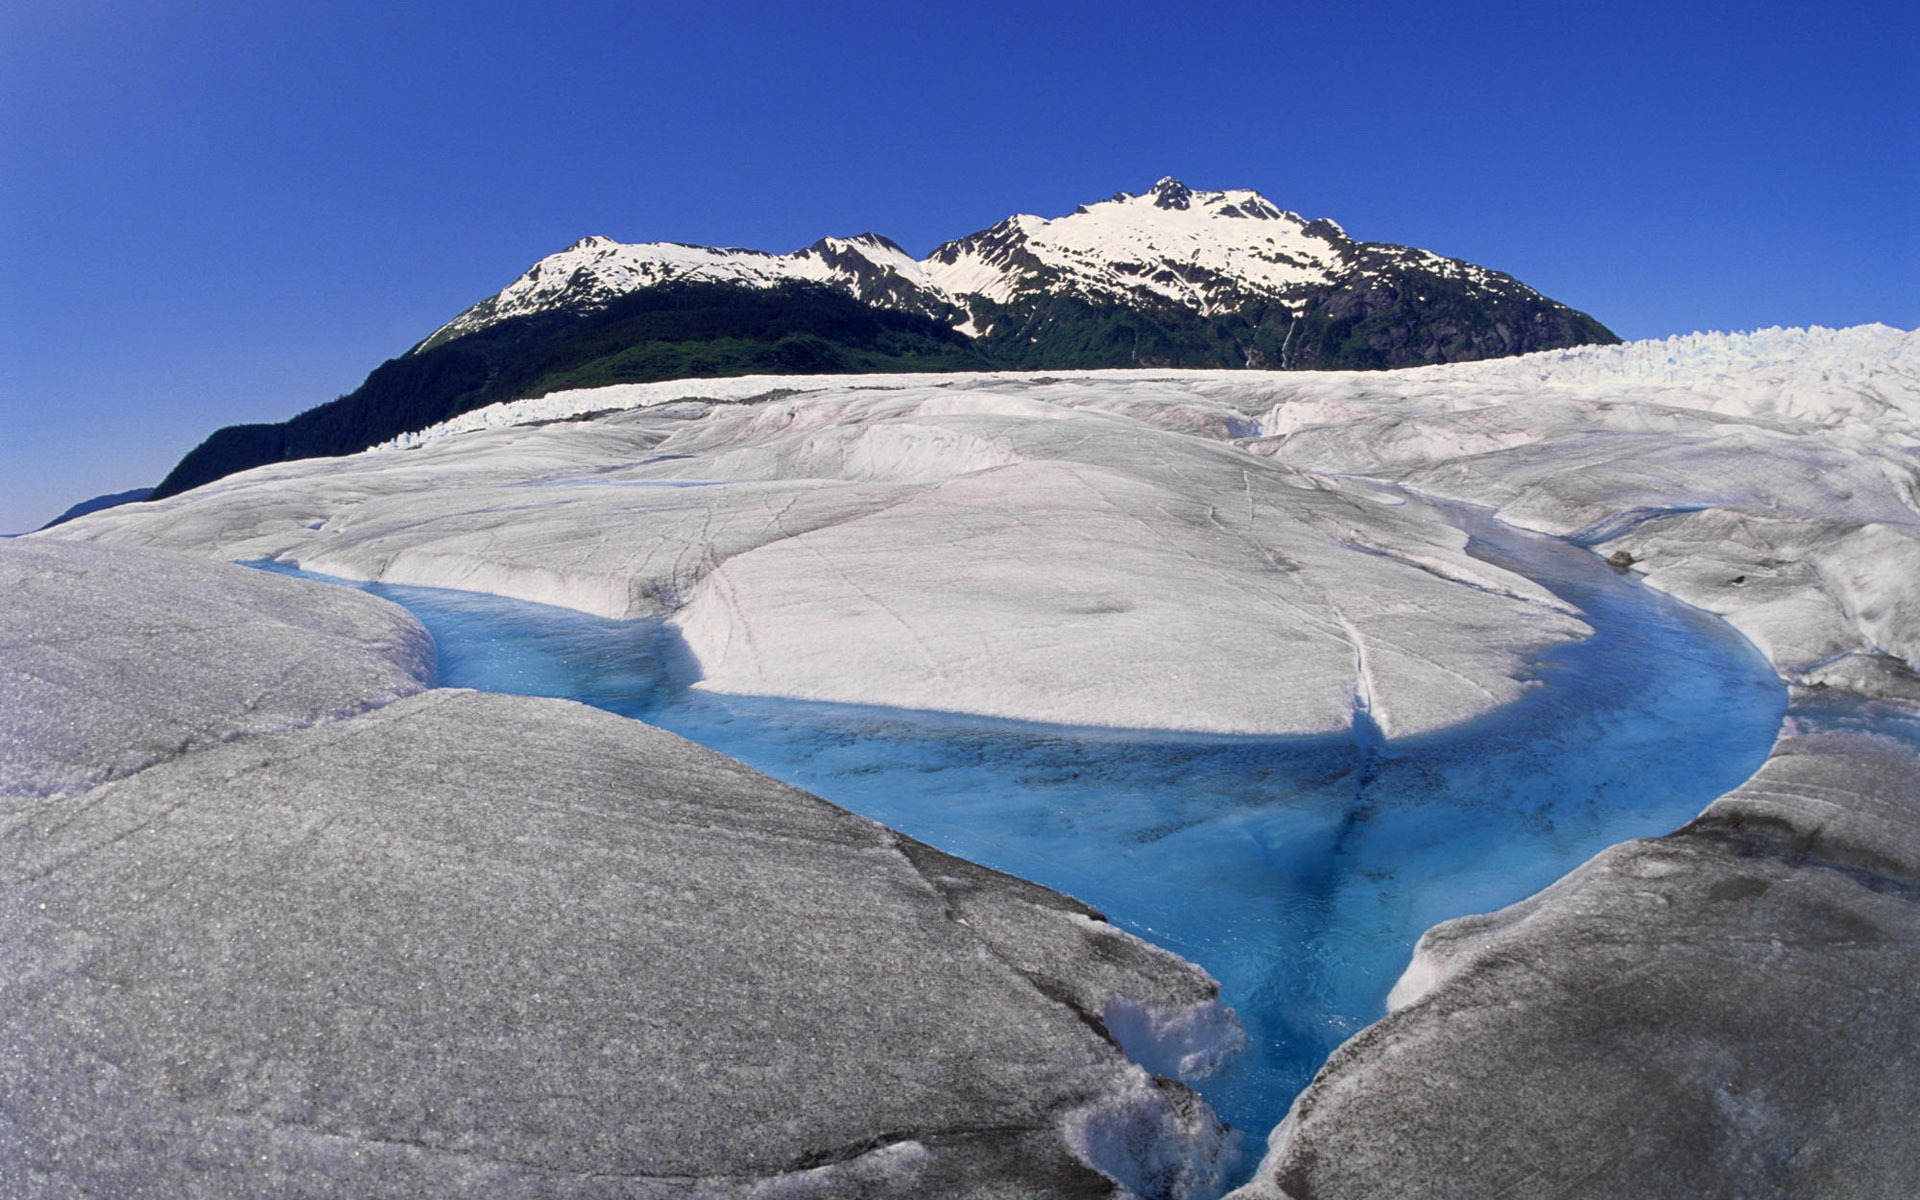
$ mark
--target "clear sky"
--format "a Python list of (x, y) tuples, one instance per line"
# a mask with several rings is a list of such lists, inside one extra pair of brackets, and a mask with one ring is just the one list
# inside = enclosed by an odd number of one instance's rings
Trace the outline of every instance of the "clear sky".
[(735, 3), (176, 0), (0, 0), (0, 532), (34, 527), (84, 497), (152, 483), (217, 425), (281, 419), (355, 388), (367, 372), (546, 255), (587, 234), (793, 250), (829, 233), (884, 232), (917, 254), (1018, 211), (1050, 216), (1172, 174), (1199, 188), (1253, 187), (1284, 208), (1337, 220), (1356, 238), (1413, 244), (1506, 271), (1633, 338), (1783, 324), (1920, 324), (1920, 17), (1910, 0), (1810, 4), (1377, 2)]

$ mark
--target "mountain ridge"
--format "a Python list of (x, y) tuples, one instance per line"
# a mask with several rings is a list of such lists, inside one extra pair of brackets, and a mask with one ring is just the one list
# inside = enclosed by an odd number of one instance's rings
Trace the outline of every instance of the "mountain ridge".
[(1182, 367), (1281, 369), (1378, 369), (1498, 357), (1620, 340), (1602, 324), (1500, 272), (1417, 248), (1352, 240), (1337, 223), (1284, 210), (1253, 190), (1201, 191), (1168, 176), (1141, 194), (1123, 192), (1055, 219), (1019, 213), (916, 258), (882, 233), (824, 238), (791, 253), (667, 242), (622, 243), (595, 234), (538, 261), (500, 291), (467, 308), (399, 357), (382, 364), (353, 392), (279, 423), (218, 429), (177, 464), (154, 492), (161, 499), (254, 465), (357, 451), (488, 403), (601, 384), (767, 373)]
[[(1016, 213), (983, 230), (942, 243), (920, 260), (879, 232), (825, 238), (791, 253), (667, 242), (622, 243), (601, 235), (589, 236), (537, 262), (508, 286), (464, 311), (414, 347), (424, 351), (513, 316), (554, 309), (588, 312), (627, 292), (684, 279), (765, 287), (791, 281), (827, 283), (868, 302), (934, 317), (972, 338), (993, 337), (996, 319), (1018, 319), (1058, 298), (1141, 309), (1165, 307), (1207, 320), (1278, 304), (1294, 321), (1321, 307), (1324, 293), (1353, 292), (1356, 280), (1396, 270), (1463, 287), (1471, 298), (1533, 304), (1558, 320), (1542, 338), (1502, 336), (1494, 345), (1469, 344), (1441, 361), (1497, 356), (1588, 341), (1618, 341), (1605, 327), (1496, 270), (1393, 243), (1355, 242), (1337, 222), (1284, 210), (1251, 189), (1200, 192), (1169, 175), (1141, 194), (1123, 192), (1055, 219)], [(1386, 353), (1379, 366), (1412, 365)], [(1393, 305), (1372, 304), (1362, 316)], [(1279, 361), (1248, 365), (1310, 365)]]

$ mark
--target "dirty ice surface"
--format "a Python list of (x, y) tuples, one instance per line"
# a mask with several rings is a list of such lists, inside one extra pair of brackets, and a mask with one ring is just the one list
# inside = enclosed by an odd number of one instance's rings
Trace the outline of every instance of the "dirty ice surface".
[(1238, 737), (1083, 729), (911, 711), (718, 694), (689, 687), (694, 670), (675, 630), (661, 622), (605, 620), (578, 612), (466, 592), (363, 584), (415, 611), (438, 641), (443, 684), (577, 699), (668, 728), (958, 855), (1061, 889), (1103, 909), (1113, 921), (1207, 967), (1248, 1027), (1250, 1050), (1202, 1087), (1217, 1112), (1259, 1142), (1334, 1047), (1377, 1017), (1420, 932), (1445, 918), (1497, 908), (1531, 894), (1614, 841), (1671, 830), (1748, 776), (1764, 760), (1784, 712), (1785, 693), (1764, 658), (1725, 625), (1610, 570), (1592, 553), (1457, 509), (1477, 555), (1547, 585), (1594, 626), (1593, 637), (1545, 652), (1532, 668), (1543, 685), (1496, 713), (1452, 730), (1388, 742), (1363, 717), (1353, 732), (1307, 738)]

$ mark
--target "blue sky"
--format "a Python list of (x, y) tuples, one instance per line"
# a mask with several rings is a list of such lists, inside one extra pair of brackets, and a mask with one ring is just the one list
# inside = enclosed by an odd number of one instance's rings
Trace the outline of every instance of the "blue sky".
[(917, 254), (1020, 210), (1050, 216), (1172, 173), (1198, 188), (1255, 187), (1284, 208), (1337, 220), (1358, 238), (1415, 244), (1507, 271), (1632, 337), (1785, 324), (1920, 323), (1920, 20), (1909, 3), (1751, 4), (1334, 3), (576, 4), (0, 0), (0, 532), (33, 527), (85, 496), (152, 483), (216, 425), (279, 419), (353, 389), (369, 370), (547, 254), (587, 234), (793, 250), (827, 233), (884, 232)]

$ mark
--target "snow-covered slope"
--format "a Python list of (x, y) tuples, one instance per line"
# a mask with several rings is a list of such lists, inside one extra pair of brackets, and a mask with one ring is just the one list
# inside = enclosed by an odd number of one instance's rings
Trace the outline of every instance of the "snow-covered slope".
[(1240, 305), (1253, 296), (1280, 297), (1332, 281), (1344, 266), (1345, 247), (1351, 244), (1337, 225), (1281, 210), (1252, 190), (1197, 192), (1168, 177), (1144, 195), (1123, 194), (1055, 219), (1018, 214), (982, 232), (940, 246), (925, 263), (931, 281), (955, 298), (979, 296), (1003, 304), (1024, 291), (1042, 289), (1117, 300), (1144, 292), (1206, 315)]
[(423, 349), (513, 318), (559, 309), (592, 310), (624, 294), (675, 281), (696, 281), (766, 287), (788, 282), (820, 282), (838, 285), (859, 296), (876, 281), (895, 274), (912, 290), (939, 294), (928, 283), (924, 269), (904, 251), (883, 237), (868, 233), (851, 239), (828, 238), (787, 256), (749, 249), (707, 247), (665, 242), (623, 244), (601, 236), (588, 237), (536, 263), (503, 291), (477, 304), (428, 336)]

